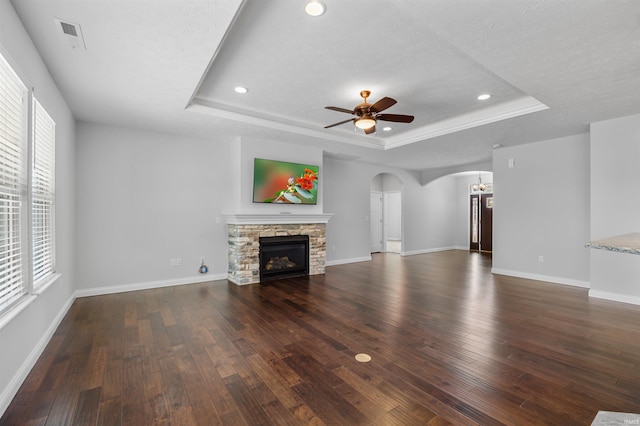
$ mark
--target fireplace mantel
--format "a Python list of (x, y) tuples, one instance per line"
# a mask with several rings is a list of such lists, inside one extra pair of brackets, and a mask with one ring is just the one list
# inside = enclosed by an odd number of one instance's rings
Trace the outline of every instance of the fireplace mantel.
[(305, 224), (322, 223), (326, 224), (333, 215), (334, 214), (289, 214), (284, 213), (280, 214), (227, 214), (222, 216), (227, 224), (240, 225), (267, 224)]

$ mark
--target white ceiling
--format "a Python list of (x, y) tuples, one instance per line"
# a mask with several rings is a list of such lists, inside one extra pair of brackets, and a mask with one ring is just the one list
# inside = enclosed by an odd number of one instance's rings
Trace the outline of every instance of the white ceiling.
[[(82, 0), (11, 0), (17, 12), (76, 118), (80, 120), (203, 137), (230, 134), (320, 146), (332, 157), (351, 158), (414, 170), (462, 169), (491, 160), (493, 145), (509, 146), (587, 132), (589, 123), (640, 112), (640, 0), (325, 0), (326, 14), (313, 18), (304, 13), (305, 0)], [(399, 101), (384, 113), (415, 115), (413, 124), (389, 123), (392, 130), (368, 135), (355, 131), (351, 123), (324, 130), (324, 126), (350, 118), (347, 114), (324, 109), (328, 105), (351, 109), (361, 102), (360, 90), (371, 90), (370, 104), (386, 95)], [(53, 19), (80, 24), (87, 50), (70, 49), (63, 41)], [(240, 84), (250, 90), (242, 96), (232, 90)], [(489, 101), (476, 100), (481, 92), (493, 95)]]

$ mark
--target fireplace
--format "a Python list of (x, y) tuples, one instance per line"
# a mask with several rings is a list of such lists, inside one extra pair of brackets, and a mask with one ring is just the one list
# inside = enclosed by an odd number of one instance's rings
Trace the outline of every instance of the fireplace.
[(287, 236), (259, 237), (260, 282), (281, 278), (299, 276), (305, 276), (309, 274), (309, 235), (295, 235)]
[(275, 215), (261, 214), (234, 214), (225, 216), (228, 232), (228, 270), (227, 277), (230, 282), (239, 285), (258, 283), (261, 281), (260, 266), (260, 239), (266, 237), (282, 237), (303, 236), (308, 237), (308, 255), (304, 258), (308, 260), (308, 275), (325, 274), (326, 242), (326, 225), (332, 214), (279, 214)]

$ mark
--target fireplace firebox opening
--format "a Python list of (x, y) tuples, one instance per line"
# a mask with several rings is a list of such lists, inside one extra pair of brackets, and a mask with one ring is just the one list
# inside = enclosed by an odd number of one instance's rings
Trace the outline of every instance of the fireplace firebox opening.
[(294, 236), (285, 236), (263, 237), (259, 237), (260, 282), (281, 278), (300, 276), (304, 276), (309, 274), (309, 235), (296, 235)]

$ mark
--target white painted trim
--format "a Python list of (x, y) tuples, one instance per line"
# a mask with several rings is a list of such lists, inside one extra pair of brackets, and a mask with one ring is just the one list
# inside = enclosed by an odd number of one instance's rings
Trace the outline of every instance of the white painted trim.
[[(41, 355), (63, 319), (72, 305), (75, 299), (75, 294), (67, 302), (64, 306), (28, 356), (16, 372), (0, 396), (0, 416), (4, 413), (8, 407), (31, 370)], [(35, 300), (36, 296), (31, 299)]]
[(497, 268), (492, 268), (492, 274), (503, 275), (534, 280), (539, 281), (543, 281), (558, 284), (584, 288), (590, 288), (590, 282), (587, 281), (577, 280), (567, 278), (551, 276), (536, 274), (526, 273), (517, 271), (505, 270)]
[(447, 251), (456, 249), (455, 246), (450, 246), (448, 247), (443, 247), (426, 249), (410, 251), (406, 251), (401, 253), (400, 252), (401, 256), (410, 256), (415, 255), (432, 253), (436, 252)]
[(5, 312), (0, 315), (0, 331), (32, 303), (37, 299), (37, 294), (32, 294), (30, 295), (26, 295)]
[(293, 214), (284, 213), (280, 214), (226, 214), (222, 216), (227, 224), (242, 225), (265, 224), (302, 224), (327, 223), (334, 214)]
[(326, 262), (326, 266), (333, 266), (345, 264), (362, 262), (371, 261), (373, 257), (369, 256), (354, 258), (345, 259), (341, 259), (329, 261)]
[(280, 116), (262, 114), (263, 118), (257, 115), (260, 114), (253, 111), (245, 110), (237, 112), (231, 110), (231, 106), (217, 103), (201, 99), (194, 98), (191, 102), (185, 109), (189, 111), (211, 115), (217, 117), (277, 130), (281, 130), (304, 136), (313, 137), (377, 149), (384, 150), (384, 141), (380, 138), (362, 133), (354, 133), (353, 135), (335, 130), (323, 129), (319, 126), (314, 124), (299, 122), (294, 123), (287, 119)]
[(42, 294), (59, 279), (62, 275), (58, 273), (55, 273), (48, 277), (48, 279), (36, 289), (33, 292), (34, 295), (38, 296)]
[(76, 291), (76, 297), (84, 297), (109, 294), (158, 288), (207, 282), (212, 281), (227, 280), (227, 273), (211, 275), (207, 274), (196, 276), (167, 280), (153, 281), (112, 286), (101, 287), (86, 289), (81, 289)]
[(495, 105), (428, 125), (414, 130), (408, 131), (386, 140), (384, 149), (386, 150), (413, 143), (460, 131), (496, 122), (503, 120), (528, 114), (550, 108), (533, 97), (527, 96), (521, 98)]
[(313, 137), (360, 146), (386, 150), (422, 141), (428, 139), (528, 114), (550, 108), (530, 95), (488, 107), (401, 133), (394, 137), (385, 138), (374, 135), (365, 135), (361, 133), (348, 134), (338, 130), (330, 129), (320, 129), (318, 125), (313, 123), (294, 121), (281, 116), (271, 115), (260, 112), (239, 108), (194, 97), (187, 106), (186, 110), (273, 129), (282, 130), (305, 136)]
[(627, 303), (636, 305), (640, 305), (640, 297), (631, 296), (614, 293), (606, 292), (590, 289), (589, 292), (589, 297), (599, 298), (600, 299), (604, 299), (617, 302)]

